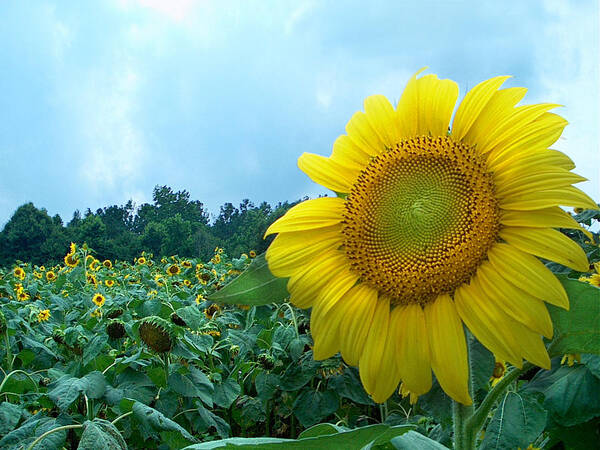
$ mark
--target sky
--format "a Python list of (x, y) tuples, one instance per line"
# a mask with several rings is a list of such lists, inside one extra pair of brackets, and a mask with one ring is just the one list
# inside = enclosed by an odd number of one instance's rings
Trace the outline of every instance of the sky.
[(68, 222), (76, 210), (95, 209), (115, 204), (152, 202), (152, 189), (158, 184), (189, 192), (216, 216), (220, 205), (248, 198), (255, 203), (292, 200), (327, 192), (297, 169), (297, 159), (304, 151), (329, 156), (335, 138), (344, 132), (346, 123), (368, 95), (383, 94), (396, 103), (409, 77), (421, 68), (459, 83), (461, 98), (472, 86), (495, 75), (513, 75), (505, 85), (529, 88), (523, 103), (554, 102), (565, 106), (554, 110), (570, 122), (555, 148), (568, 154), (588, 181), (577, 185), (594, 198), (600, 198), (599, 73), (599, 1), (400, 1), (167, 0), (39, 1), (31, 2), (0, 2), (0, 199), (0, 229), (18, 206), (29, 201)]

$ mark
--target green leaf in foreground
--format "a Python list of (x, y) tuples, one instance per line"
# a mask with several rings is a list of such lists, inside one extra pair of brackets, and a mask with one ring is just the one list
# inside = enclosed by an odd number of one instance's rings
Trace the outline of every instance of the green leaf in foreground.
[(135, 418), (145, 430), (145, 434), (148, 435), (150, 430), (159, 431), (174, 431), (178, 432), (187, 440), (193, 442), (197, 441), (190, 433), (177, 423), (166, 417), (160, 412), (139, 402), (135, 402), (132, 407), (133, 415)]
[(514, 448), (518, 447), (525, 448), (541, 434), (546, 424), (547, 413), (535, 397), (527, 394), (512, 392), (508, 392), (500, 403), (485, 433), (485, 437), (480, 448), (485, 449)]
[(447, 450), (447, 447), (415, 431), (408, 431), (408, 432), (391, 440), (391, 443), (395, 449), (410, 450), (416, 449), (423, 450)]
[(383, 437), (389, 441), (415, 428), (410, 425), (390, 426), (382, 424), (378, 424), (336, 433), (334, 428), (330, 429), (333, 434), (321, 435), (294, 440), (264, 437), (265, 438), (233, 438), (197, 444), (185, 448), (185, 450), (201, 450), (223, 448), (236, 448), (274, 450), (316, 450), (345, 449), (349, 450), (360, 449), (372, 443), (383, 444), (379, 439)]
[(128, 448), (126, 443), (116, 427), (112, 423), (105, 420), (96, 418), (94, 421), (88, 421), (84, 424), (85, 428), (78, 446), (77, 450), (91, 450), (101, 448), (111, 450), (125, 450)]
[(248, 268), (240, 275), (220, 290), (210, 295), (208, 299), (214, 302), (218, 302), (234, 304), (242, 304), (254, 306), (263, 305), (276, 302), (281, 302), (289, 295), (287, 291), (287, 279), (275, 277), (270, 271), (266, 260), (263, 253), (255, 258)]
[(578, 280), (569, 279), (564, 275), (556, 275), (564, 287), (569, 297), (570, 307), (568, 311), (552, 305), (547, 306), (554, 325), (554, 337), (549, 349), (552, 357), (568, 353), (589, 353), (600, 354), (600, 289)]

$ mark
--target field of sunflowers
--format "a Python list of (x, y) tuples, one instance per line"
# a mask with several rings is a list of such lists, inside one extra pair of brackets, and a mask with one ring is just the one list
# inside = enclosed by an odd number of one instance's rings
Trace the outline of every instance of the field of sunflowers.
[[(233, 259), (217, 248), (210, 262), (172, 257), (154, 259), (152, 254), (142, 254), (133, 262), (98, 260), (88, 246), (72, 244), (60, 266), (34, 266), (21, 262), (0, 271), (0, 449), (191, 448), (371, 448), (445, 448), (452, 443), (452, 402), (435, 381), (430, 392), (417, 398), (402, 389), (382, 404), (376, 404), (363, 389), (357, 369), (347, 366), (339, 355), (318, 362), (313, 359), (309, 313), (286, 302), (285, 281), (270, 277), (263, 255), (251, 251)], [(484, 406), (477, 440), (482, 448), (591, 448), (597, 443), (600, 418), (600, 359), (598, 349), (598, 264), (583, 275), (556, 264), (548, 265), (560, 278), (571, 299), (571, 312), (549, 306), (555, 326), (553, 342), (547, 342), (553, 366), (549, 372), (526, 364), (521, 370), (501, 361), (469, 335), (475, 401)], [(579, 231), (566, 232), (582, 246), (592, 263), (600, 260), (599, 246)], [(585, 226), (600, 218), (600, 211), (586, 211), (574, 217)]]

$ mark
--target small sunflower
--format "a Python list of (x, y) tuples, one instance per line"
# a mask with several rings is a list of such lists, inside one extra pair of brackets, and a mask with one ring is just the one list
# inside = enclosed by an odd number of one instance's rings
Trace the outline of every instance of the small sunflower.
[(97, 279), (95, 275), (91, 274), (88, 273), (86, 277), (87, 283), (91, 284), (95, 286), (98, 284)]
[(154, 279), (155, 283), (159, 286), (164, 286), (164, 279), (162, 275), (160, 274), (156, 274), (154, 277)]
[(179, 265), (175, 264), (171, 264), (168, 268), (167, 270), (167, 274), (170, 276), (172, 276), (180, 274), (181, 271)]
[(205, 299), (201, 294), (197, 294), (195, 300), (196, 304), (199, 304), (205, 301)]
[(147, 262), (145, 257), (139, 257), (138, 259), (137, 257), (136, 263), (140, 265), (143, 265), (147, 263), (145, 262)]
[(51, 271), (47, 271), (45, 276), (47, 281), (50, 282), (54, 281), (56, 279), (56, 275), (54, 271), (50, 270)]
[(28, 293), (21, 289), (22, 290), (18, 290), (17, 295), (17, 299), (20, 301), (26, 301), (30, 299), (30, 295)]
[(92, 296), (92, 301), (96, 306), (101, 307), (104, 305), (106, 299), (105, 298), (101, 293), (95, 293), (93, 297)]
[(568, 309), (568, 297), (560, 282), (537, 257), (554, 261), (579, 271), (586, 271), (589, 263), (581, 247), (554, 228), (584, 229), (559, 206), (598, 208), (591, 198), (571, 185), (586, 180), (571, 172), (575, 164), (563, 153), (549, 148), (558, 138), (568, 122), (550, 111), (558, 104), (517, 105), (527, 91), (522, 88), (499, 89), (508, 77), (503, 76), (484, 81), (467, 93), (453, 116), (458, 93), (457, 83), (432, 76), (412, 76), (396, 108), (382, 95), (365, 99), (365, 112), (357, 112), (346, 125), (346, 133), (335, 141), (331, 157), (304, 153), (297, 164), (309, 177), (338, 195), (300, 202), (268, 228), (266, 235), (278, 233), (265, 255), (274, 275), (287, 278), (292, 303), (301, 308), (312, 307), (311, 322), (315, 359), (326, 359), (340, 351), (347, 364), (358, 366), (362, 384), (376, 402), (384, 402), (402, 382), (406, 390), (417, 396), (428, 392), (432, 384), (432, 369), (445, 392), (460, 403), (469, 404), (467, 351), (463, 323), (492, 353), (520, 368), (524, 358), (547, 369), (551, 363), (542, 339), (553, 335), (552, 322), (544, 301)]
[(102, 262), (102, 264), (105, 268), (112, 269), (113, 265), (111, 261), (107, 259)]
[(589, 277), (580, 277), (579, 280), (580, 281), (588, 283), (596, 287), (600, 287), (600, 262), (596, 262), (593, 266), (596, 273), (592, 273)]
[(97, 307), (91, 314), (91, 317), (100, 318), (102, 317), (102, 309), (101, 307)]
[(257, 255), (255, 251), (254, 250), (250, 250), (249, 253), (248, 252), (250, 258), (255, 258)]
[(187, 269), (191, 268), (192, 267), (193, 267), (192, 263), (189, 261), (186, 260), (181, 263), (182, 267), (183, 267)]
[(215, 254), (211, 260), (214, 264), (219, 264), (221, 262), (221, 258), (220, 254)]
[(70, 245), (69, 251), (68, 253), (74, 254), (76, 252), (77, 248), (75, 243), (71, 242)]
[(14, 277), (19, 279), (23, 281), (26, 275), (25, 271), (20, 267), (15, 267), (13, 271), (13, 273)]
[(106, 281), (105, 279), (105, 285), (108, 287), (113, 287), (115, 285), (115, 281), (111, 279), (107, 279)]
[(184, 282), (184, 284), (186, 287), (190, 287), (191, 285), (191, 281), (187, 279), (185, 279)]
[(75, 253), (69, 253), (64, 257), (64, 261), (65, 265), (72, 268), (76, 267), (79, 263), (79, 259), (80, 258), (76, 257)]
[(492, 387), (496, 385), (504, 376), (506, 372), (506, 366), (505, 362), (497, 359), (496, 360), (492, 375), (489, 380), (491, 384)]
[(204, 309), (204, 313), (206, 317), (210, 320), (214, 318), (216, 314), (220, 313), (221, 312), (221, 308), (218, 304), (212, 303), (208, 308)]
[(44, 310), (41, 310), (38, 314), (38, 322), (47, 321), (48, 321), (51, 315), (49, 308)]

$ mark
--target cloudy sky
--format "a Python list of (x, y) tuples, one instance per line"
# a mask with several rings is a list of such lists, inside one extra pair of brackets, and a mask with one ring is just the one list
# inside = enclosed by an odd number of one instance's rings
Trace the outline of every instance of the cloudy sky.
[(554, 102), (566, 105), (557, 111), (571, 123), (555, 147), (569, 154), (589, 181), (578, 186), (597, 199), (599, 195), (599, 16), (597, 0), (557, 1), (275, 1), (114, 0), (77, 2), (75, 1), (0, 2), (0, 228), (19, 205), (29, 201), (68, 221), (74, 211), (125, 203), (130, 198), (139, 204), (151, 200), (153, 187), (160, 184), (187, 190), (214, 214), (224, 202), (292, 200), (324, 192), (299, 171), (295, 161), (304, 150), (329, 156), (333, 142), (366, 96), (380, 93), (396, 102), (411, 74), (424, 66), (441, 77), (457, 80), (462, 94), (482, 80), (505, 73), (515, 76), (505, 85), (529, 87), (525, 102)]

